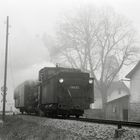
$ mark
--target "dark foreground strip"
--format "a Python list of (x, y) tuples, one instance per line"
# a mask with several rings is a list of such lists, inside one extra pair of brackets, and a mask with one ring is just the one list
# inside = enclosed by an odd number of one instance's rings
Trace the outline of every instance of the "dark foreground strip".
[(122, 126), (133, 127), (140, 127), (140, 123), (136, 122), (132, 122), (122, 121), (110, 120), (96, 119), (82, 118), (77, 119), (75, 118), (69, 118), (69, 120), (73, 120), (85, 122), (90, 122), (104, 124), (117, 125), (119, 130), (120, 128), (121, 130)]

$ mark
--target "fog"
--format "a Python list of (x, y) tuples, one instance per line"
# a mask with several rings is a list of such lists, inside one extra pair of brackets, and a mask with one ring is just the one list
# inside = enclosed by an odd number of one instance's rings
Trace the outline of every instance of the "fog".
[[(44, 33), (51, 34), (55, 32), (55, 28), (58, 21), (62, 14), (66, 12), (68, 9), (72, 9), (74, 7), (78, 7), (87, 3), (92, 3), (98, 7), (107, 6), (113, 7), (117, 12), (124, 15), (130, 19), (134, 24), (137, 30), (140, 31), (140, 18), (139, 13), (140, 11), (139, 6), (140, 2), (136, 0), (95, 0), (66, 0), (60, 0), (62, 1), (54, 0), (4, 0), (0, 0), (0, 78), (1, 76), (0, 83), (0, 87), (4, 86), (3, 85), (4, 73), (4, 54), (6, 27), (5, 20), (6, 22), (6, 16), (9, 16), (10, 27), (9, 30), (9, 41), (8, 64), (8, 76), (7, 85), (8, 89), (7, 94), (7, 101), (13, 101), (13, 91), (16, 86), (20, 83), (27, 79), (37, 79), (38, 75), (38, 70), (45, 66), (52, 66), (56, 65), (50, 61), (49, 54), (47, 49), (44, 45), (41, 38)], [(3, 98), (0, 96), (0, 100)], [(123, 72), (127, 73), (128, 71)]]

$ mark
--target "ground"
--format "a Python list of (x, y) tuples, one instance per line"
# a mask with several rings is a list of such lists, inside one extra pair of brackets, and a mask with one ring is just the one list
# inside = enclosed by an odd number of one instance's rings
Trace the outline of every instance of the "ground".
[(124, 128), (122, 132), (123, 132), (120, 138), (115, 138), (115, 131), (117, 127), (117, 126), (108, 125), (95, 123), (91, 123), (81, 122), (66, 120), (54, 119), (42, 117), (23, 115), (16, 115), (12, 116), (6, 116), (6, 120), (3, 125), (0, 121), (0, 140), (129, 140), (140, 140), (140, 129), (128, 128)]
[[(6, 121), (2, 127), (1, 125), (0, 132), (0, 140), (59, 140), (72, 139), (74, 140), (79, 139), (77, 134), (73, 134), (70, 132), (54, 128), (53, 128), (46, 126), (42, 126), (35, 122), (32, 122), (26, 121), (22, 119), (15, 116), (9, 116), (11, 117), (6, 117)], [(79, 138), (82, 140), (87, 140), (84, 138)]]

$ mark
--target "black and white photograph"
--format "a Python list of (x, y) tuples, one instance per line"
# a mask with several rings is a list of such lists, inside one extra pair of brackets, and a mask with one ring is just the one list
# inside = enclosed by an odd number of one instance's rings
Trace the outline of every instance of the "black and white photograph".
[(1, 92), (0, 97), (0, 140), (140, 140), (140, 0), (0, 0), (0, 88)]

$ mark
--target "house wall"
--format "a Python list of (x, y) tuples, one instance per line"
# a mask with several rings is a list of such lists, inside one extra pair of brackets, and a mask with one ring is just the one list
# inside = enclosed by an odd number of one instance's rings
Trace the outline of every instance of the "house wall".
[(140, 121), (140, 66), (137, 71), (133, 75), (131, 79), (130, 86), (130, 94), (131, 94), (130, 98), (130, 102), (129, 117), (129, 121)]
[(107, 97), (107, 102), (120, 98), (126, 95), (128, 95), (128, 94), (125, 90), (121, 90), (117, 89), (119, 90), (115, 90), (111, 93), (112, 94)]
[(106, 119), (117, 120), (128, 120), (126, 119), (128, 116), (129, 115), (125, 116), (124, 117), (124, 112), (125, 110), (128, 111), (128, 108), (129, 96), (125, 96), (125, 97), (118, 99), (115, 100), (111, 102), (108, 102), (106, 106)]
[(96, 108), (97, 109), (102, 109), (102, 99), (100, 97), (96, 97), (98, 98), (95, 98), (95, 100), (93, 104), (91, 106), (92, 109)]
[(91, 106), (91, 108), (96, 109), (94, 108), (98, 109), (102, 109), (102, 98), (101, 94), (99, 90), (94, 88), (94, 102)]
[(136, 71), (136, 72), (132, 77), (130, 85), (131, 96), (130, 101), (132, 103), (140, 102), (140, 67), (139, 70)]

